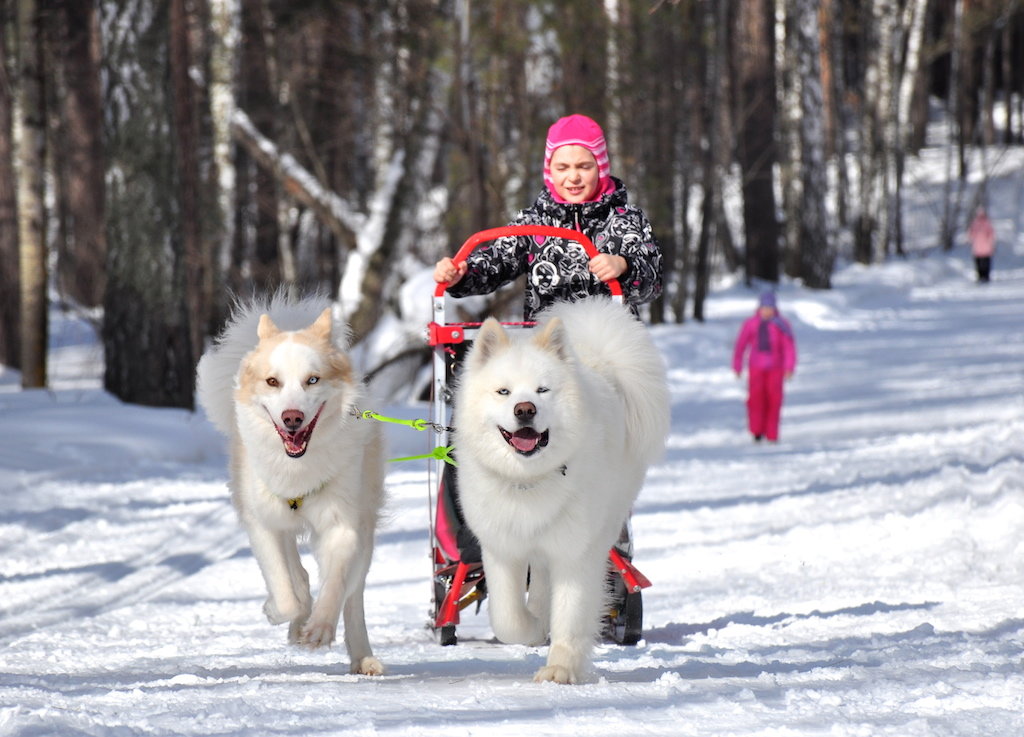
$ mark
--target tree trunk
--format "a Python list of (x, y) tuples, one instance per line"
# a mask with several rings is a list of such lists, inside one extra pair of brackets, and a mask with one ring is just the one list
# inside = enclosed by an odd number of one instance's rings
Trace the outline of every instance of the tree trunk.
[(21, 288), (21, 332), (20, 353), (23, 389), (46, 387), (47, 377), (46, 365), (48, 338), (47, 311), (47, 291), (46, 222), (44, 181), (45, 151), (45, 119), (43, 85), (43, 31), (42, 16), (34, 0), (17, 0), (17, 27), (19, 76), (17, 90), (20, 137), (18, 148), (17, 191)]
[(906, 39), (902, 65), (898, 63), (899, 76), (895, 90), (894, 143), (895, 149), (892, 153), (895, 166), (893, 229), (895, 233), (895, 248), (897, 254), (904, 255), (903, 240), (903, 181), (906, 156), (910, 148), (913, 132), (911, 117), (914, 102), (919, 96), (918, 88), (922, 81), (920, 69), (928, 0), (909, 0), (902, 10), (901, 35)]
[(58, 29), (62, 43), (56, 44), (63, 75), (61, 102), (65, 135), (63, 142), (66, 155), (61, 179), (66, 185), (67, 239), (59, 245), (58, 280), (61, 292), (84, 306), (95, 307), (102, 303), (105, 284), (106, 238), (104, 217), (104, 166), (100, 77), (100, 45), (97, 12), (94, 0), (60, 0), (57, 5)]
[(126, 402), (156, 406), (193, 407), (195, 356), (192, 349), (185, 293), (184, 251), (180, 227), (179, 174), (169, 141), (174, 139), (169, 60), (169, 24), (166, 6), (143, 4), (104, 19), (105, 58), (119, 74), (109, 76), (110, 86), (105, 91), (109, 165), (108, 210), (108, 283), (104, 303), (103, 341), (106, 360), (104, 387)]
[(7, 0), (0, 0), (0, 265), (0, 324), (0, 363), (15, 368), (20, 368), (20, 281), (18, 231), (14, 166), (13, 109), (12, 85), (7, 82), (12, 78), (8, 65), (8, 35), (5, 30), (13, 26), (13, 5)]
[(820, 67), (820, 31), (817, 0), (798, 0), (794, 7), (794, 21), (797, 73), (800, 84), (801, 198), (799, 236), (799, 272), (805, 286), (812, 288), (829, 288), (834, 256), (826, 206), (827, 192), (827, 180), (824, 153), (825, 149), (824, 104)]
[(953, 158), (961, 140), (960, 126), (961, 68), (964, 4), (967, 0), (953, 0), (954, 7), (951, 37), (949, 87), (946, 100), (946, 111), (949, 124), (949, 137), (947, 142), (946, 173), (943, 189), (943, 215), (940, 236), (940, 244), (945, 252), (953, 249), (956, 230), (956, 224), (959, 217), (959, 202), (954, 203), (953, 190), (955, 183)]
[(779, 248), (779, 225), (777, 220), (773, 170), (778, 158), (775, 144), (776, 108), (775, 95), (774, 12), (772, 0), (739, 0), (736, 27), (736, 45), (738, 113), (737, 157), (742, 177), (744, 226), (746, 247), (746, 276), (748, 283), (754, 278), (778, 282)]
[[(248, 272), (248, 278), (238, 277), (239, 287), (247, 282), (256, 290), (273, 290), (281, 281), (278, 245), (278, 197), (277, 186), (271, 173), (248, 164), (248, 156), (241, 156), (238, 163), (240, 167), (247, 167), (245, 186), (238, 189), (241, 222), (236, 233), (240, 239), (239, 249), (244, 265), (240, 262), (237, 269)], [(270, 66), (273, 62), (271, 50), (274, 25), (267, 16), (270, 12), (267, 0), (255, 0), (241, 3), (241, 19), (240, 72), (238, 104), (247, 110), (257, 128), (273, 139), (277, 138), (278, 111)]]
[(696, 255), (693, 315), (698, 322), (704, 321), (704, 303), (709, 293), (711, 264), (711, 255), (718, 241), (723, 222), (720, 218), (721, 178), (719, 163), (721, 140), (720, 136), (721, 106), (721, 77), (727, 66), (725, 61), (727, 4), (723, 2), (716, 5), (706, 4), (702, 12), (702, 23), (707, 44), (706, 48), (705, 87), (703, 118), (707, 144), (703, 159), (703, 199), (701, 208), (702, 220)]
[(835, 209), (838, 226), (845, 229), (849, 222), (849, 204), (851, 185), (847, 163), (849, 152), (847, 133), (849, 116), (848, 111), (846, 82), (844, 73), (846, 57), (841, 10), (842, 4), (837, 5), (837, 0), (829, 0), (826, 13), (828, 19), (828, 51), (827, 55), (832, 72), (829, 77), (831, 83), (830, 92), (830, 116), (833, 120), (831, 142), (833, 166), (836, 172), (835, 197)]
[[(232, 249), (235, 239), (235, 217), (237, 182), (231, 126), (235, 105), (235, 93), (237, 73), (237, 52), (240, 30), (240, 15), (239, 0), (210, 0), (211, 30), (210, 79), (211, 121), (213, 129), (213, 163), (217, 183), (216, 194), (216, 231), (213, 236), (216, 243), (216, 256), (213, 262), (214, 283), (231, 285), (229, 278), (232, 266)], [(229, 289), (214, 289), (211, 309), (214, 316), (211, 329), (227, 318)]]
[(211, 252), (203, 242), (203, 213), (200, 205), (201, 187), (198, 157), (200, 153), (200, 124), (193, 79), (189, 69), (194, 65), (199, 66), (194, 57), (189, 38), (189, 22), (185, 0), (169, 0), (169, 66), (174, 162), (177, 175), (178, 214), (184, 261), (184, 288), (185, 306), (189, 316), (191, 351), (197, 358), (203, 351), (206, 328), (210, 320), (212, 299), (212, 284), (209, 279), (212, 266)]

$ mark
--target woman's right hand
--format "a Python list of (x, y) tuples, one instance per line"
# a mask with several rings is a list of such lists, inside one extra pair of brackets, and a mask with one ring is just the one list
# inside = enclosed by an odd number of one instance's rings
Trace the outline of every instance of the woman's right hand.
[(457, 264), (449, 257), (445, 257), (436, 263), (433, 275), (436, 283), (446, 283), (450, 286), (455, 284), (463, 277), (469, 267), (465, 261)]

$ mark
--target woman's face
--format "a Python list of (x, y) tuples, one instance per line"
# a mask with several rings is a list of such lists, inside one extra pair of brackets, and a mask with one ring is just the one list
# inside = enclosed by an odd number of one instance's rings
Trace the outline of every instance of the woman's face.
[(592, 200), (597, 192), (599, 181), (599, 172), (597, 162), (593, 154), (582, 146), (572, 144), (561, 146), (554, 151), (550, 163), (551, 178), (556, 192), (565, 202), (578, 203)]

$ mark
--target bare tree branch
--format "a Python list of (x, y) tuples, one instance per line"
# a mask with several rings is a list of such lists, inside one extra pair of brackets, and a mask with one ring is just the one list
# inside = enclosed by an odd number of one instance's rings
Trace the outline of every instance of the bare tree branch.
[(366, 224), (367, 216), (353, 208), (350, 203), (335, 193), (325, 188), (314, 175), (307, 170), (290, 154), (280, 151), (276, 145), (260, 133), (245, 112), (236, 108), (232, 116), (232, 132), (235, 138), (260, 165), (273, 173), (288, 194), (316, 213), (317, 217), (328, 227), (341, 242), (351, 242)]

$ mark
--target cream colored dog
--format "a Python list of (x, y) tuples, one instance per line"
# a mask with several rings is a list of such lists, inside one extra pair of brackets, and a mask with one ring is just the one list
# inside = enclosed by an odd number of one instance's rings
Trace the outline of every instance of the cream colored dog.
[[(384, 671), (370, 647), (364, 616), (364, 591), (383, 494), (384, 460), (380, 434), (375, 424), (356, 417), (353, 411), (362, 400), (362, 384), (346, 354), (345, 331), (332, 320), (329, 301), (318, 297), (294, 302), (276, 296), (268, 302), (238, 306), (216, 345), (203, 356), (197, 368), (198, 399), (210, 419), (230, 440), (230, 486), (233, 499), (269, 592), (263, 609), (271, 624), (289, 622), (289, 641), (314, 648), (333, 643), (340, 616), (344, 614), (344, 637), (353, 673), (377, 675)], [(307, 533), (320, 571), (319, 596), (313, 602), (308, 575), (300, 559), (297, 538)]]

